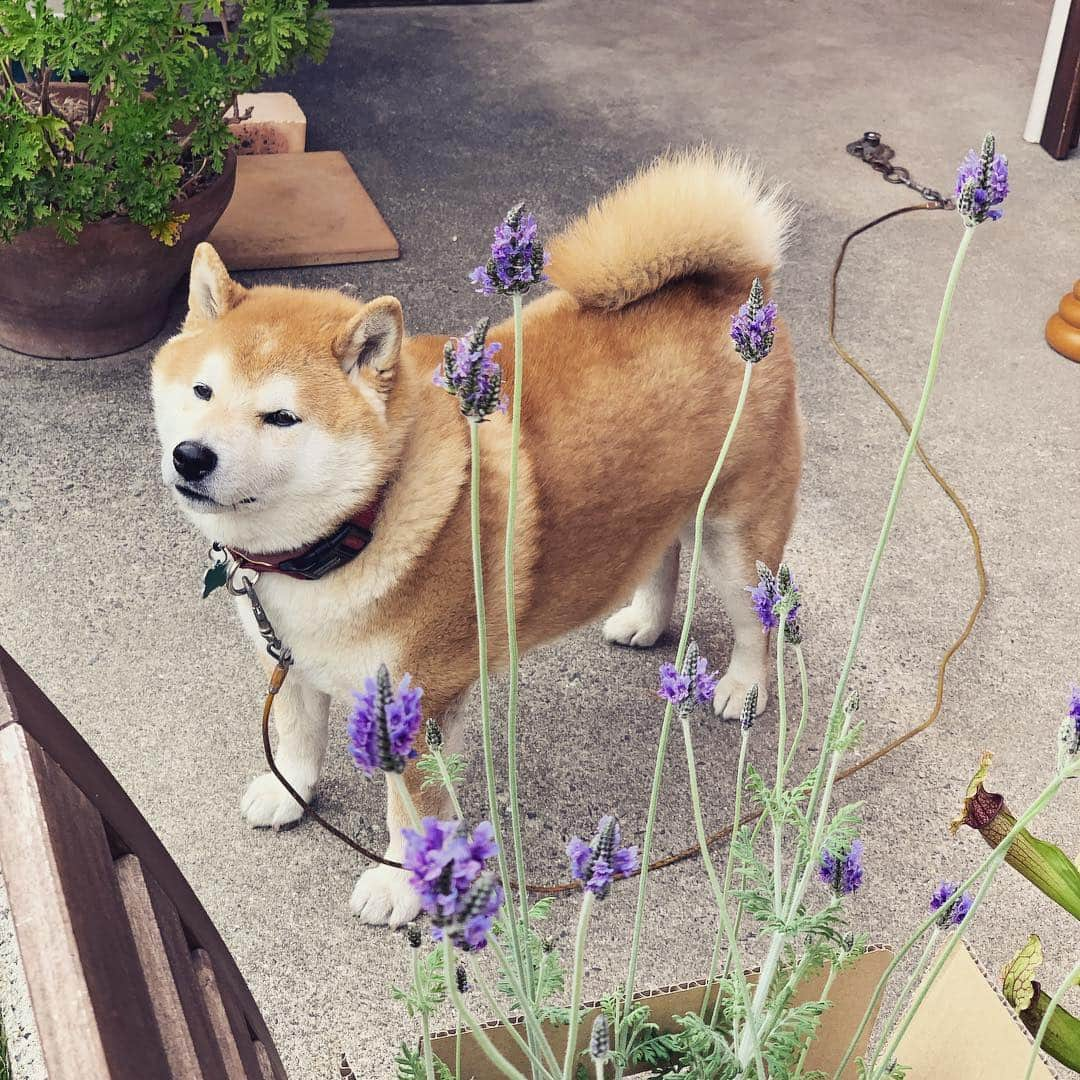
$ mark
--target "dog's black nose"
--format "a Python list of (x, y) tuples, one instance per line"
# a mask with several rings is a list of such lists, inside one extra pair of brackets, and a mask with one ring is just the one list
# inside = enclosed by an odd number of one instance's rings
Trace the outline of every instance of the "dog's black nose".
[(202, 479), (213, 471), (217, 463), (217, 456), (214, 451), (204, 444), (188, 440), (177, 444), (172, 453), (173, 462), (178, 474), (186, 480), (195, 482)]

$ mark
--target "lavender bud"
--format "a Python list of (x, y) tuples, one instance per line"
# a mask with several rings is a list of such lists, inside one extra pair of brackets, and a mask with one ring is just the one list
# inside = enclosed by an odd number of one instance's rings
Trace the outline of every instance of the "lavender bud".
[(757, 682), (749, 688), (744, 698), (740, 719), (740, 724), (742, 731), (748, 732), (752, 729), (753, 722), (756, 716), (759, 693), (759, 688)]
[(682, 667), (682, 674), (688, 677), (692, 675), (696, 667), (699, 654), (699, 649), (695, 642), (691, 640), (688, 644)]
[(456, 983), (459, 993), (465, 993), (469, 991), (471, 987), (468, 981), (466, 968), (464, 963), (459, 962), (456, 969)]
[(596, 1018), (593, 1024), (589, 1047), (589, 1053), (594, 1062), (603, 1062), (607, 1060), (610, 1054), (610, 1029), (607, 1017), (602, 1012)]
[(377, 689), (376, 694), (376, 743), (379, 767), (386, 772), (401, 772), (405, 764), (393, 752), (389, 727), (387, 721), (387, 710), (393, 698), (393, 690), (388, 669), (385, 664), (380, 664), (376, 678)]
[(427, 745), (430, 750), (437, 750), (441, 748), (443, 741), (441, 729), (437, 721), (432, 717), (427, 720), (425, 733)]
[(421, 931), (419, 927), (415, 925), (409, 925), (405, 931), (405, 936), (407, 943), (410, 947), (415, 949), (420, 947), (422, 939)]

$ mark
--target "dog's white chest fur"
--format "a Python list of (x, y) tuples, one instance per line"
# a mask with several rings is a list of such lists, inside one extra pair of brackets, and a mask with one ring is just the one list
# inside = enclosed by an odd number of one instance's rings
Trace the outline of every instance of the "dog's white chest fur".
[[(398, 649), (383, 624), (377, 632), (371, 605), (353, 595), (346, 597), (333, 581), (333, 575), (318, 581), (303, 581), (275, 574), (261, 577), (256, 585), (259, 598), (276, 633), (292, 654), (295, 668), (309, 686), (335, 698), (347, 697), (351, 691), (362, 688), (365, 678), (375, 674), (380, 664), (385, 663), (395, 674)], [(245, 630), (257, 643), (263, 644), (247, 597), (238, 597), (238, 607)]]

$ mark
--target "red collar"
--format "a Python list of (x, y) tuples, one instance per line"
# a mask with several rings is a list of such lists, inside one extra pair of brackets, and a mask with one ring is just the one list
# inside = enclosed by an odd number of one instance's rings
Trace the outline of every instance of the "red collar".
[(239, 568), (255, 570), (260, 573), (278, 573), (301, 580), (317, 580), (334, 570), (350, 562), (366, 548), (373, 538), (372, 526), (382, 507), (384, 491), (380, 489), (373, 501), (344, 522), (334, 533), (312, 544), (284, 552), (251, 554), (232, 547), (225, 548)]

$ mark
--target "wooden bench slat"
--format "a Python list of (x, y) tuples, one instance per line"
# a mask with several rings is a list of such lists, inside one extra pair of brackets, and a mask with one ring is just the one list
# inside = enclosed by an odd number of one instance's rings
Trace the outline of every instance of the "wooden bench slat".
[(55, 1051), (48, 1061), (49, 1067), (71, 1076), (101, 1076), (107, 1068), (105, 1052), (94, 1020), (87, 987), (56, 867), (51, 859), (41, 859), (39, 852), (48, 849), (45, 820), (36, 799), (36, 780), (29, 766), (25, 732), (13, 724), (0, 730), (0, 804), (4, 809), (4, 823), (0, 831), (0, 857), (6, 870), (5, 882), (13, 908), (34, 907), (35, 919), (20, 921), (16, 928), (19, 950), (28, 972), (52, 971), (47, 979), (31, 983), (31, 996), (41, 1039), (46, 1046), (62, 1037), (65, 1059), (59, 1060)]
[(235, 1005), (219, 988), (213, 965), (207, 953), (201, 949), (197, 949), (191, 954), (197, 980), (202, 991), (217, 1043), (222, 1051), (225, 1067), (224, 1080), (261, 1080), (262, 1075), (250, 1032)]
[[(114, 857), (127, 852), (138, 854), (147, 880), (156, 883), (175, 909), (187, 941), (206, 950), (213, 961), (213, 972), (232, 1010), (240, 1017), (251, 1038), (258, 1039), (271, 1064), (274, 1080), (285, 1080), (286, 1074), (264, 1020), (239, 969), (211, 919), (160, 840), (118, 782), (74, 728), (16, 662), (0, 646), (0, 735), (10, 726), (24, 730), (91, 803), (105, 823)], [(38, 898), (26, 894), (18, 909), (33, 916), (38, 910)], [(81, 1080), (105, 1074), (84, 1069), (77, 1074)], [(146, 1072), (137, 1080), (151, 1080), (156, 1074)], [(0, 845), (0, 862), (6, 862), (6, 853)], [(253, 1050), (248, 1061), (257, 1067)]]
[[(137, 856), (125, 854), (115, 864), (121, 892), (148, 987), (152, 1006), (172, 1074), (178, 1080), (213, 1080), (221, 1071), (221, 1056), (210, 1036), (208, 1021), (189, 962), (187, 968), (197, 1007), (192, 1010), (190, 996), (186, 1004), (180, 996), (185, 973), (182, 964), (174, 964), (150, 892), (150, 887)], [(202, 1035), (202, 1055), (196, 1050), (195, 1037)], [(163, 914), (176, 916), (165, 899)], [(185, 947), (181, 960), (187, 960)], [(207, 1057), (212, 1063), (207, 1070)], [(179, 968), (179, 979), (174, 968)]]
[(16, 917), (16, 930), (50, 1080), (152, 1080), (169, 1078), (169, 1070), (119, 888), (103, 823), (93, 805), (26, 731), (16, 724), (0, 727), (0, 804), (5, 807), (5, 827), (0, 830), (0, 851), (13, 912), (32, 912), (34, 917)]
[(191, 950), (178, 915), (172, 903), (153, 879), (144, 875), (157, 922), (192, 1040), (205, 1076), (210, 1080), (225, 1075), (222, 1052), (216, 1041), (201, 989), (198, 983), (192, 959)]
[(253, 1044), (260, 1069), (261, 1080), (275, 1080), (275, 1076), (269, 1056), (265, 1048), (262, 1043), (256, 1040)]

